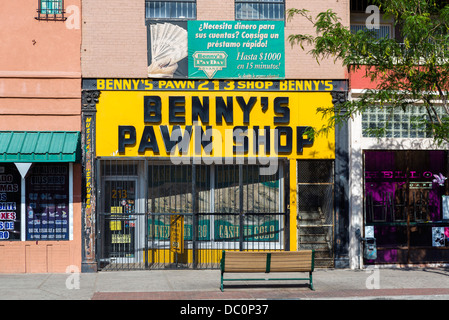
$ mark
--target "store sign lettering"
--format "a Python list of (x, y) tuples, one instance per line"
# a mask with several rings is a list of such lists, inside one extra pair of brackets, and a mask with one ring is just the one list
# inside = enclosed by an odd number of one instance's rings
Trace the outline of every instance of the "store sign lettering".
[(139, 79), (83, 79), (83, 86), (87, 88), (105, 91), (142, 91), (165, 90), (205, 91), (213, 91), (217, 90), (224, 91), (241, 91), (245, 90), (266, 91), (302, 92), (335, 91), (342, 91), (346, 90), (345, 81), (331, 80), (283, 80), (279, 81), (253, 80), (243, 80), (239, 81), (229, 80), (164, 80)]
[[(276, 220), (272, 220), (259, 225), (252, 225), (248, 224), (243, 226), (243, 236), (246, 241), (277, 241), (279, 232), (279, 222)], [(240, 233), (240, 225), (234, 224), (228, 221), (222, 220), (216, 220), (215, 223), (215, 240), (219, 240), (221, 241), (225, 240), (230, 241), (239, 241)]]
[[(168, 241), (170, 238), (171, 229), (170, 224), (158, 219), (149, 219), (148, 223), (149, 227), (149, 237), (153, 239), (160, 240), (164, 240)], [(197, 240), (210, 240), (210, 224), (209, 220), (200, 220), (197, 227), (198, 237), (197, 235)], [(184, 223), (183, 232), (184, 236), (183, 237), (184, 240), (192, 240), (192, 226), (191, 222), (187, 223)]]
[[(243, 236), (246, 241), (278, 241), (279, 237), (279, 220), (271, 220), (262, 224), (254, 225), (248, 224), (243, 226)], [(239, 241), (240, 231), (240, 225), (219, 219), (214, 221), (214, 236), (213, 240), (218, 241)], [(151, 239), (169, 241), (171, 235), (174, 231), (168, 222), (164, 223), (163, 221), (156, 219), (149, 219), (149, 236)], [(211, 240), (211, 221), (207, 220), (200, 220), (197, 229), (197, 240), (202, 241), (207, 241)], [(191, 223), (185, 223), (183, 230), (184, 235), (183, 239), (187, 241), (192, 241), (192, 227)]]
[(16, 218), (16, 213), (14, 212), (0, 212), (0, 220), (15, 220)]
[[(332, 96), (327, 92), (314, 92), (280, 91), (280, 81), (248, 81), (241, 84), (248, 88), (252, 86), (260, 88), (276, 84), (277, 90), (251, 89), (240, 89), (240, 81), (199, 81), (181, 82), (187, 85), (192, 84), (192, 88), (180, 91), (176, 89), (150, 90), (108, 90), (102, 91), (101, 99), (97, 105), (96, 146), (96, 155), (105, 157), (142, 156), (149, 157), (153, 156), (166, 157), (173, 161), (195, 161), (200, 159), (206, 163), (239, 161), (244, 158), (259, 164), (276, 167), (274, 160), (280, 156), (307, 159), (333, 159), (335, 155), (335, 146), (334, 131), (330, 130), (328, 134), (317, 136), (313, 139), (307, 135), (308, 128), (322, 128), (329, 120), (317, 112), (318, 108), (332, 108)], [(158, 87), (179, 83), (174, 81), (157, 81)], [(324, 90), (326, 81), (317, 82), (324, 87), (319, 90)]]
[[(240, 96), (234, 97), (227, 97), (217, 96), (213, 101), (207, 96), (202, 99), (197, 96), (191, 96), (191, 124), (206, 124), (205, 131), (201, 125), (186, 125), (186, 100), (184, 96), (168, 96), (168, 107), (163, 106), (161, 96), (144, 96), (143, 118), (145, 125), (142, 135), (137, 140), (136, 126), (128, 125), (119, 125), (118, 130), (118, 153), (124, 153), (127, 146), (138, 145), (138, 153), (144, 153), (149, 150), (157, 154), (161, 150), (156, 138), (156, 133), (161, 136), (167, 153), (171, 153), (177, 146), (182, 153), (190, 149), (192, 138), (195, 142), (195, 153), (201, 154), (201, 146), (211, 154), (212, 140), (222, 134), (215, 128), (225, 125), (231, 127), (233, 140), (233, 154), (246, 154), (249, 149), (249, 140), (248, 135), (254, 136), (253, 149), (255, 154), (259, 154), (260, 147), (263, 146), (265, 154), (269, 154), (273, 142), (276, 154), (296, 152), (302, 153), (304, 147), (313, 145), (313, 141), (303, 135), (308, 127), (298, 125), (295, 129), (288, 125), (290, 121), (289, 97), (275, 97), (271, 107), (268, 97), (257, 97), (253, 96), (246, 99)], [(258, 101), (263, 111), (273, 107), (274, 111), (273, 123), (276, 127), (272, 129), (268, 126), (261, 127), (257, 126), (249, 127), (248, 124), (256, 122), (251, 120), (251, 115)], [(168, 113), (168, 123), (173, 126), (171, 134), (168, 125), (161, 125), (163, 109)], [(233, 126), (236, 112), (240, 112), (243, 119), (243, 126)], [(296, 130), (296, 151), (293, 146), (293, 130)], [(215, 111), (215, 118), (210, 117), (211, 104)]]
[(188, 78), (203, 78), (250, 79), (259, 78), (272, 79), (285, 77), (284, 26), (283, 21), (188, 21), (187, 41), (188, 45)]
[[(16, 203), (14, 202), (0, 202), (0, 210), (16, 210)], [(1, 216), (1, 212), (0, 214)]]
[(433, 173), (429, 171), (420, 172), (418, 171), (411, 171), (407, 172), (403, 171), (366, 171), (365, 174), (366, 179), (408, 179), (406, 178), (415, 179), (430, 179), (434, 177)]
[(0, 192), (18, 192), (19, 188), (18, 189), (18, 184), (0, 184)]

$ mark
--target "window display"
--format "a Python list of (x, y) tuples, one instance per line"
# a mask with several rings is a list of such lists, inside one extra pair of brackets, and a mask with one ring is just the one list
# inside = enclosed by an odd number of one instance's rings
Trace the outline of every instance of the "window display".
[(365, 151), (365, 226), (373, 226), (378, 248), (378, 255), (375, 261), (368, 260), (367, 263), (419, 263), (443, 261), (449, 257), (449, 250), (438, 250), (442, 249), (449, 249), (449, 242), (445, 233), (449, 225), (449, 221), (445, 220), (443, 199), (447, 193), (447, 153), (443, 151)]
[(0, 165), (0, 240), (20, 240), (21, 230), (21, 207), (20, 203), (21, 197), (21, 176), (13, 163), (4, 163)]
[(27, 227), (26, 240), (69, 240), (69, 169), (68, 164), (58, 164), (52, 165), (35, 163), (31, 168), (26, 178), (26, 223)]

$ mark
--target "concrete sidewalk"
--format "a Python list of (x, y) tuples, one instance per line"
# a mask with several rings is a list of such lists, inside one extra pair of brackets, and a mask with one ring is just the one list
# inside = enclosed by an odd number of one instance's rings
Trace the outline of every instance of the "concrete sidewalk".
[[(335, 269), (316, 269), (313, 274), (314, 292), (308, 288), (305, 281), (283, 282), (272, 281), (256, 282), (225, 282), (224, 292), (220, 292), (220, 270), (160, 270), (138, 271), (114, 271), (93, 273), (71, 274), (0, 274), (0, 300), (145, 300), (258, 300), (347, 299), (414, 299), (449, 300), (449, 268), (421, 268), (399, 269), (380, 268), (363, 270)], [(276, 273), (269, 276), (276, 277)]]

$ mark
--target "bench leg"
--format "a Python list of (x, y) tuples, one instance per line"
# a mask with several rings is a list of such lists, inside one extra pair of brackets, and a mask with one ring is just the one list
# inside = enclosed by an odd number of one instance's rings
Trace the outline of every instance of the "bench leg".
[(224, 291), (223, 284), (223, 273), (221, 273), (221, 279), (220, 288), (222, 292)]
[(314, 291), (315, 290), (313, 286), (312, 272), (309, 272), (309, 285), (310, 289)]

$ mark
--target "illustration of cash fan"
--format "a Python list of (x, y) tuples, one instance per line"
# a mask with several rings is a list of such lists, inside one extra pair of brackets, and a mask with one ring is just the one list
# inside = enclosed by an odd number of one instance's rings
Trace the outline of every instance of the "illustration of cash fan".
[(148, 73), (149, 77), (157, 77), (172, 78), (178, 67), (177, 61), (178, 62), (187, 56), (187, 31), (181, 27), (168, 23), (150, 25), (151, 37), (151, 63), (148, 69)]

